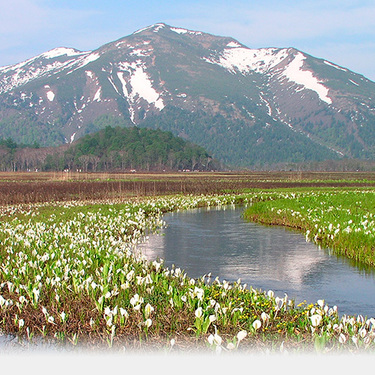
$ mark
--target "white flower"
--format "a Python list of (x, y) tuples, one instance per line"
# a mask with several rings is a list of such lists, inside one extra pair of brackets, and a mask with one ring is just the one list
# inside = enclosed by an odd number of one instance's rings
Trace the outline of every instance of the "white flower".
[(216, 345), (220, 346), (222, 343), (222, 339), (216, 332), (214, 336), (214, 341), (216, 344)]
[(358, 337), (356, 336), (352, 336), (352, 339), (353, 343), (357, 346), (358, 341)]
[(222, 342), (222, 338), (216, 333), (214, 335), (210, 334), (210, 335), (207, 339), (209, 343), (211, 346), (215, 344), (217, 346), (221, 346)]
[(230, 342), (230, 343), (227, 344), (227, 348), (228, 350), (232, 350), (235, 349), (235, 345), (234, 344)]
[(200, 300), (202, 300), (204, 296), (204, 290), (201, 288), (195, 287), (194, 291), (194, 295)]
[(65, 321), (66, 317), (66, 315), (64, 311), (60, 313), (60, 318), (61, 316), (62, 321)]
[(322, 319), (321, 315), (317, 314), (310, 316), (311, 323), (313, 327), (316, 327), (320, 325)]
[(361, 328), (363, 329), (360, 329), (359, 334), (362, 339), (367, 335), (367, 330), (365, 328)]
[(261, 321), (257, 319), (257, 320), (254, 321), (252, 325), (255, 330), (258, 330), (261, 326)]
[(133, 306), (137, 303), (138, 299), (139, 296), (137, 294), (133, 296), (130, 300), (130, 302)]
[(153, 261), (152, 263), (156, 270), (157, 273), (159, 269), (161, 265), (162, 264), (156, 261)]
[(134, 307), (137, 303), (142, 304), (144, 300), (142, 296), (141, 298), (138, 294), (135, 294), (130, 300), (130, 302)]
[(20, 319), (18, 322), (19, 328), (22, 328), (24, 325), (24, 319)]
[(148, 329), (152, 324), (152, 320), (151, 319), (147, 319), (144, 324), (145, 324), (145, 325)]
[(145, 307), (145, 315), (147, 319), (150, 315), (153, 310), (154, 312), (154, 308), (148, 303), (147, 304)]
[(27, 302), (27, 299), (23, 296), (21, 295), (19, 298), (19, 302), (22, 304), (25, 302)]
[(346, 342), (346, 337), (342, 332), (339, 337), (339, 341), (342, 345), (343, 344)]
[(127, 281), (131, 281), (134, 275), (134, 271), (132, 269), (127, 275), (126, 277)]
[(243, 340), (247, 335), (247, 331), (245, 330), (243, 330), (239, 332), (238, 331), (237, 338), (239, 342)]
[(263, 324), (267, 323), (269, 321), (270, 317), (267, 313), (263, 312), (262, 311), (261, 318), (263, 322)]
[(111, 327), (113, 323), (113, 316), (111, 315), (107, 318), (106, 319), (106, 323), (108, 327)]
[(198, 318), (201, 318), (203, 314), (202, 307), (198, 307), (195, 312), (195, 316)]

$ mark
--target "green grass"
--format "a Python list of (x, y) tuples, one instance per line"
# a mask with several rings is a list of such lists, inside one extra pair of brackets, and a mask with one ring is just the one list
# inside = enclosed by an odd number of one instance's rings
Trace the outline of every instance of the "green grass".
[(375, 195), (374, 190), (336, 189), (320, 189), (308, 192), (295, 191), (283, 198), (265, 202), (258, 202), (246, 210), (245, 217), (251, 220), (267, 224), (287, 226), (302, 231), (308, 239), (324, 247), (328, 247), (334, 250), (336, 254), (343, 255), (358, 262), (371, 266), (375, 266)]

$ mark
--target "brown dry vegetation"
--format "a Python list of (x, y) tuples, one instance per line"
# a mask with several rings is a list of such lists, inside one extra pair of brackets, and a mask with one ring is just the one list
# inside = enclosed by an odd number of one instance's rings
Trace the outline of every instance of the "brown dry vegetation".
[(244, 189), (270, 189), (300, 187), (348, 187), (375, 186), (375, 173), (365, 172), (266, 172), (238, 173), (170, 173), (126, 174), (92, 173), (66, 173), (62, 172), (40, 173), (16, 173), (0, 173), (0, 205), (7, 205), (56, 201), (110, 199), (137, 196), (146, 196), (170, 194), (219, 194), (225, 192), (234, 193), (244, 191)]

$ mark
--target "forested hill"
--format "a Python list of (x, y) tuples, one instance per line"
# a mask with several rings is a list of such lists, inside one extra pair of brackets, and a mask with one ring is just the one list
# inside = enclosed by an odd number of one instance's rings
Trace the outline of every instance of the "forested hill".
[(150, 171), (175, 170), (219, 170), (219, 163), (211, 158), (205, 149), (175, 136), (170, 132), (135, 127), (127, 128), (119, 127), (113, 128), (108, 126), (104, 129), (93, 134), (86, 135), (70, 145), (66, 145), (58, 147), (41, 148), (18, 146), (10, 140), (0, 142), (0, 170), (33, 170), (54, 171), (58, 170), (103, 171), (127, 171), (131, 170)]

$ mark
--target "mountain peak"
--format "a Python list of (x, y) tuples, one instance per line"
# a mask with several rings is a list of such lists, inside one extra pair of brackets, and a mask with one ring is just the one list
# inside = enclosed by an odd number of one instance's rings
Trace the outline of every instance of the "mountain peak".
[(42, 57), (48, 59), (56, 58), (61, 56), (65, 56), (69, 57), (76, 56), (88, 53), (89, 52), (85, 52), (79, 51), (73, 48), (59, 47), (43, 53), (37, 57)]
[(161, 29), (168, 26), (164, 23), (158, 23), (142, 28), (132, 33), (134, 34), (131, 35), (138, 34), (139, 34), (145, 31), (149, 31), (152, 30), (153, 32), (157, 32)]
[(168, 130), (203, 146), (212, 154), (226, 163), (248, 166), (279, 161), (319, 160), (344, 155), (348, 157), (375, 157), (375, 84), (361, 76), (326, 60), (316, 58), (293, 48), (249, 48), (235, 39), (168, 25), (164, 23), (155, 23), (116, 41), (111, 42), (93, 51), (82, 52), (73, 48), (59, 47), (19, 64), (0, 69), (0, 138), (12, 138), (19, 143), (32, 143), (36, 141), (43, 145), (67, 142), (110, 125), (130, 126), (134, 125)]
[(143, 33), (145, 31), (157, 33), (162, 30), (165, 30), (172, 31), (178, 34), (185, 35), (183, 34), (196, 35), (203, 35), (204, 33), (200, 31), (196, 31), (184, 28), (176, 27), (162, 23), (157, 23), (138, 30), (131, 35)]

